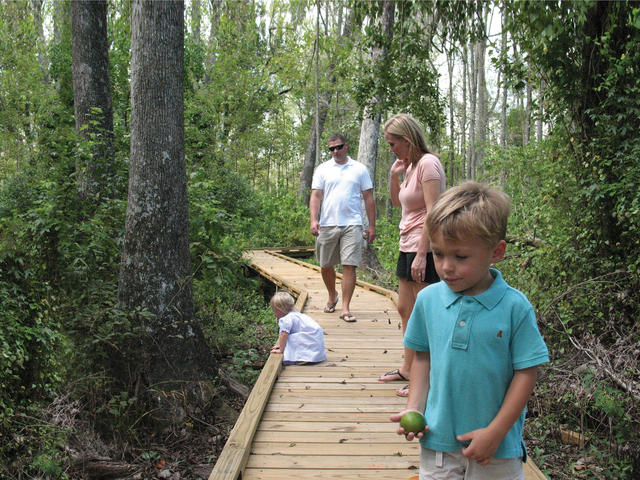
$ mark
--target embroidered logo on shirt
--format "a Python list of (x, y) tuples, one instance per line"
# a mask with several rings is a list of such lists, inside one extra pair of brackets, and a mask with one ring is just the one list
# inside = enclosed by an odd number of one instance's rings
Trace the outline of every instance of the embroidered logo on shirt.
[(500, 338), (502, 338), (503, 337), (502, 330), (499, 330), (498, 334), (497, 332), (497, 337)]

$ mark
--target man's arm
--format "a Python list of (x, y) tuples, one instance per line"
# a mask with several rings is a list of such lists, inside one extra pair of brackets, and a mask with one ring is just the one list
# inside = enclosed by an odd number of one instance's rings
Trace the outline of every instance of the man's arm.
[(526, 406), (535, 386), (537, 379), (537, 366), (515, 371), (501, 407), (496, 416), (487, 427), (472, 431), (458, 436), (457, 439), (462, 442), (471, 441), (470, 445), (462, 449), (462, 453), (467, 457), (475, 460), (481, 465), (487, 465), (503, 439), (519, 417)]
[(318, 236), (320, 227), (318, 220), (320, 209), (322, 203), (323, 195), (323, 190), (313, 189), (311, 193), (309, 205), (310, 215), (310, 230), (313, 236)]
[(366, 232), (366, 237), (368, 242), (373, 242), (376, 236), (376, 227), (375, 229), (376, 216), (375, 201), (373, 193), (373, 189), (369, 189), (362, 192), (364, 200), (367, 217), (369, 226)]

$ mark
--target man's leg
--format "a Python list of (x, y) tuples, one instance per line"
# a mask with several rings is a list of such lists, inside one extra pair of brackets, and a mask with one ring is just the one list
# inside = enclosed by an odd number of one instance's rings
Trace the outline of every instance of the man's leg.
[(355, 288), (356, 282), (356, 266), (350, 265), (343, 265), (342, 282), (342, 315), (350, 313), (350, 302), (352, 298)]
[(342, 313), (340, 317), (347, 322), (353, 322), (357, 319), (351, 314), (350, 307), (350, 303), (355, 289), (356, 281), (356, 268), (360, 264), (362, 257), (363, 229), (361, 225), (354, 225), (345, 227), (340, 240), (340, 256), (343, 269), (342, 280)]
[(327, 306), (331, 305), (335, 302), (337, 297), (336, 282), (336, 275), (335, 270), (333, 266), (329, 266), (325, 267), (321, 267), (321, 272), (322, 278), (328, 292), (329, 298)]

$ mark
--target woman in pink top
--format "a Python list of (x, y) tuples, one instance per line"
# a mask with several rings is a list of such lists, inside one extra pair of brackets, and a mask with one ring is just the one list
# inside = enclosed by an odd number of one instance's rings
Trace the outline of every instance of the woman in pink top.
[[(429, 284), (439, 281), (435, 268), (428, 238), (424, 225), (427, 214), (439, 196), (446, 189), (446, 178), (444, 170), (438, 157), (429, 152), (424, 134), (415, 119), (407, 114), (398, 114), (384, 124), (384, 134), (391, 151), (397, 158), (390, 170), (389, 187), (391, 199), (394, 206), (401, 206), (399, 253), (396, 274), (398, 278), (398, 309), (402, 322), (402, 333), (404, 333), (419, 291)], [(403, 363), (400, 367), (381, 376), (380, 381), (408, 380), (413, 357), (413, 351), (405, 347)], [(395, 392), (401, 396), (407, 396), (409, 387), (406, 385)]]

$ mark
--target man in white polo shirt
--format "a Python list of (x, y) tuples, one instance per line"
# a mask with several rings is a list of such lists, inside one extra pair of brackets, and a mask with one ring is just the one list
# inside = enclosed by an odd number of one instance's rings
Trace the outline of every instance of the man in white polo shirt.
[[(356, 267), (360, 264), (362, 256), (362, 237), (372, 243), (375, 237), (375, 205), (373, 193), (373, 185), (367, 168), (347, 155), (348, 144), (344, 135), (335, 134), (328, 141), (332, 159), (319, 165), (314, 172), (310, 202), (310, 231), (316, 237), (316, 257), (320, 265), (323, 280), (329, 296), (324, 313), (334, 313), (339, 297), (336, 287), (336, 275), (334, 265), (339, 264), (343, 266), (342, 287), (342, 306), (340, 318), (347, 322), (356, 322), (356, 317), (350, 312), (350, 302), (355, 288), (356, 278)], [(363, 198), (368, 221), (368, 228), (364, 232), (361, 197)]]

